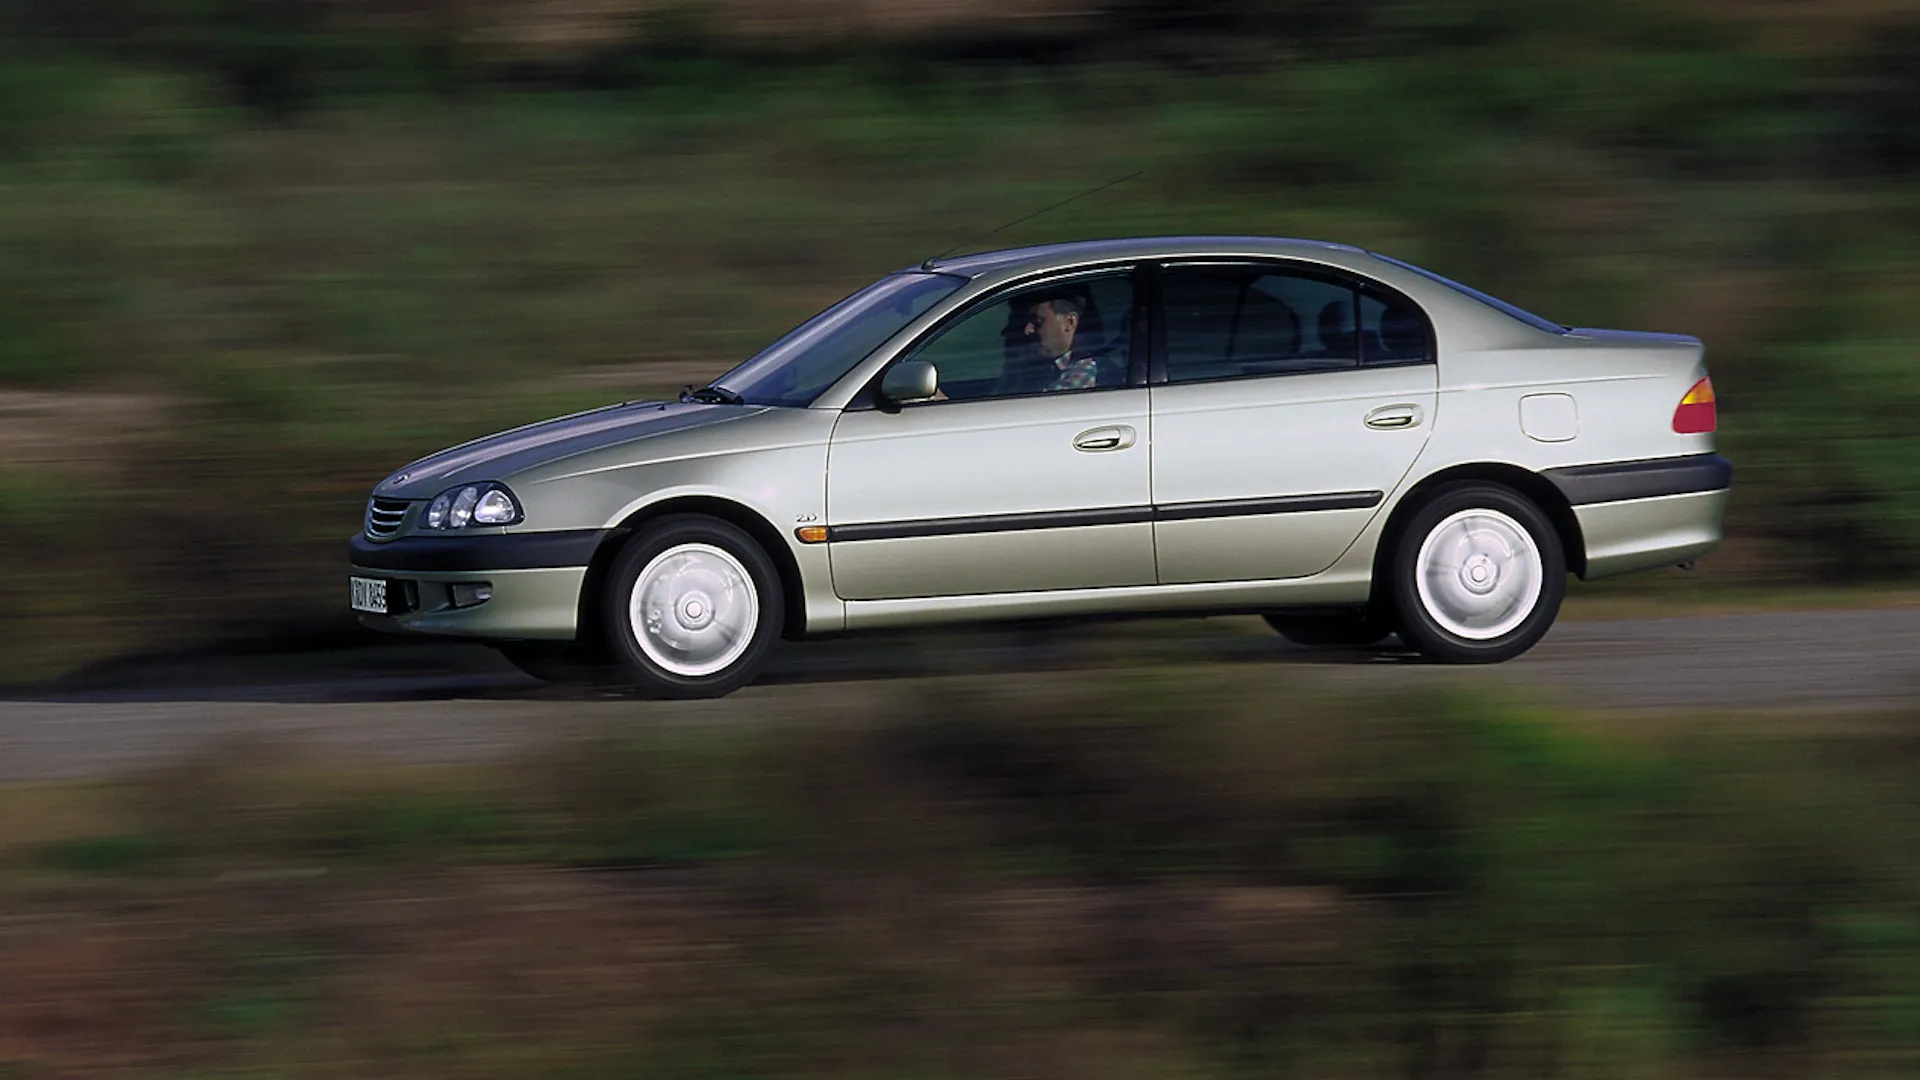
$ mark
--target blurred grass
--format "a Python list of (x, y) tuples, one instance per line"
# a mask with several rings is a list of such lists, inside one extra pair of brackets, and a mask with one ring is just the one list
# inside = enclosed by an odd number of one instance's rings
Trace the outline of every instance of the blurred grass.
[(29, 1075), (339, 1075), (377, 1065), (382, 1075), (777, 1076), (1906, 1076), (1920, 1053), (1920, 808), (1913, 799), (1913, 716), (1898, 713), (1808, 736), (1755, 717), (1731, 740), (1721, 719), (1630, 728), (1459, 693), (1344, 698), (1269, 672), (1064, 679), (1042, 696), (905, 691), (818, 727), (653, 727), (494, 767), (437, 770), (320, 768), (259, 746), (67, 797), (100, 831), (36, 842), (19, 798), (0, 803), (0, 895), (23, 927), (58, 912), (62, 933), (0, 935), (0, 1021), (7, 1053)]
[[(114, 434), (117, 468), (102, 477), (37, 463), (35, 480), (115, 522), (79, 543), (48, 543), (42, 509), (0, 520), (0, 589), (21, 599), (0, 611), (0, 679), (44, 675), (120, 649), (340, 627), (339, 540), (357, 526), (367, 486), (393, 467), (439, 446), (585, 405), (658, 393), (719, 373), (808, 314), (873, 277), (1050, 202), (1142, 168), (1146, 177), (995, 238), (1003, 244), (1138, 233), (1237, 232), (1336, 238), (1409, 257), (1565, 322), (1699, 333), (1721, 390), (1723, 443), (1742, 469), (1729, 525), (1751, 548), (1724, 576), (1750, 583), (1908, 579), (1920, 566), (1912, 413), (1920, 279), (1920, 131), (1907, 111), (1920, 61), (1913, 19), (1871, 4), (1832, 13), (1818, 36), (1790, 37), (1783, 14), (1741, 16), (1713, 6), (1396, 3), (1335, 15), (1307, 3), (1245, 1), (1190, 9), (1114, 2), (1085, 17), (979, 37), (752, 50), (694, 4), (642, 23), (643, 39), (529, 67), (502, 62), (425, 18), (362, 26), (343, 5), (120, 4), (87, 16), (25, 4), (0, 57), (0, 394), (63, 393), (81, 406), (32, 429), (81, 448)], [(149, 397), (155, 428), (124, 437), (89, 425), (83, 402), (105, 392)], [(50, 625), (29, 614), (55, 608), (74, 620)]]

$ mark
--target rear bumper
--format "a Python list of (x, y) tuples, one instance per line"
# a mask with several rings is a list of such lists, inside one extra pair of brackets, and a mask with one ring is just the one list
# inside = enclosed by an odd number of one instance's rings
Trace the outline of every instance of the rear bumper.
[(1585, 551), (1585, 570), (1582, 577), (1587, 580), (1686, 562), (1713, 550), (1722, 541), (1722, 517), (1732, 481), (1733, 465), (1715, 452), (1663, 458), (1573, 466), (1545, 470), (1543, 474), (1566, 496), (1580, 525)]
[(1543, 475), (1557, 486), (1572, 506), (1648, 499), (1676, 495), (1723, 491), (1730, 488), (1733, 476), (1733, 464), (1716, 452), (1672, 457), (1596, 464), (1547, 469)]
[[(598, 529), (576, 531), (447, 537), (407, 537), (379, 544), (357, 535), (350, 543), (351, 575), (390, 581), (389, 595), (405, 609), (390, 615), (360, 614), (361, 624), (376, 630), (511, 640), (573, 640), (577, 635), (581, 592), (592, 556), (607, 533)], [(492, 593), (486, 601), (456, 607), (454, 585), (487, 585)]]
[(1677, 565), (1713, 551), (1723, 539), (1722, 514), (1731, 490), (1724, 489), (1574, 506), (1574, 512), (1581, 529), (1586, 555), (1586, 581), (1638, 570)]

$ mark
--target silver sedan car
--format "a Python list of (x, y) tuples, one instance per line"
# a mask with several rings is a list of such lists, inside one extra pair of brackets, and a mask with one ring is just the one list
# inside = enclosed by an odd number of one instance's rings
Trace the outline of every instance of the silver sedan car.
[(494, 435), (416, 460), (378, 484), (351, 549), (350, 604), (371, 627), (487, 640), (537, 675), (564, 649), (610, 657), (644, 693), (679, 697), (720, 696), (750, 682), (774, 640), (952, 621), (1157, 612), (1255, 612), (1302, 644), (1367, 646), (1393, 634), (1436, 661), (1501, 662), (1532, 647), (1554, 622), (1570, 573), (1588, 579), (1689, 562), (1718, 545), (1732, 466), (1714, 451), (1715, 405), (1699, 339), (1678, 335), (1566, 328), (1412, 265), (1346, 245), (1262, 238), (1198, 237), (1085, 242), (938, 259), (886, 276), (819, 314), (746, 363), (676, 401), (627, 402)]

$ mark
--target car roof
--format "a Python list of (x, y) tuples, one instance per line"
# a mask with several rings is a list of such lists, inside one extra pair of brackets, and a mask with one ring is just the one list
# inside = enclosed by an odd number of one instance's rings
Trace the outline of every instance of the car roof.
[(1355, 246), (1314, 240), (1249, 236), (1201, 236), (1146, 237), (1077, 241), (933, 258), (913, 268), (970, 277), (1032, 270), (1109, 259), (1211, 255), (1323, 255), (1331, 251), (1355, 255), (1365, 254)]

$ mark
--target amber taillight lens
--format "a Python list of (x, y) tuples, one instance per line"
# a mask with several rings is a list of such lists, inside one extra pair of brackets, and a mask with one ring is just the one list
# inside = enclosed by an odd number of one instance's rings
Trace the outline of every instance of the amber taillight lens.
[(1681, 434), (1713, 433), (1717, 426), (1717, 415), (1715, 394), (1710, 378), (1703, 378), (1690, 388), (1677, 407), (1673, 416), (1672, 425), (1674, 432)]

